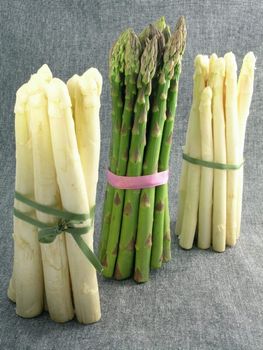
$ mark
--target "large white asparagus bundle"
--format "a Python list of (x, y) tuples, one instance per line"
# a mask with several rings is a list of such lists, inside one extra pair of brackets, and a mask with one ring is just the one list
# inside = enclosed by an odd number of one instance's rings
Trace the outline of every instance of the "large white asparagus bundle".
[[(78, 89), (68, 84), (68, 90), (64, 83), (58, 79), (52, 79), (52, 73), (45, 64), (31, 79), (18, 90), (15, 109), (16, 119), (16, 186), (14, 220), (14, 235), (15, 249), (13, 275), (10, 281), (8, 292), (9, 298), (16, 303), (17, 314), (23, 317), (33, 317), (48, 309), (51, 319), (57, 322), (65, 322), (73, 318), (75, 313), (80, 323), (93, 323), (101, 318), (98, 287), (95, 267), (100, 270), (99, 264), (93, 253), (93, 230), (100, 147), (100, 134), (99, 115), (102, 80), (100, 73), (92, 67), (79, 78)], [(72, 93), (74, 88), (74, 116), (80, 132), (76, 132), (69, 93)], [(76, 114), (76, 109), (82, 112)]]
[(195, 62), (195, 69), (193, 95), (193, 102), (190, 114), (183, 157), (184, 159), (179, 188), (179, 203), (176, 230), (181, 248), (191, 249), (196, 235), (199, 248), (206, 249), (212, 246), (215, 251), (223, 252), (227, 246), (234, 246), (239, 236), (241, 216), (243, 183), (243, 157), (246, 123), (252, 98), (255, 63), (255, 55), (251, 52), (245, 56), (239, 78), (237, 80), (237, 67), (234, 54), (230, 52), (220, 59), (214, 54), (210, 57), (207, 71), (203, 70), (202, 79), (196, 80), (198, 59), (205, 56), (197, 55)]

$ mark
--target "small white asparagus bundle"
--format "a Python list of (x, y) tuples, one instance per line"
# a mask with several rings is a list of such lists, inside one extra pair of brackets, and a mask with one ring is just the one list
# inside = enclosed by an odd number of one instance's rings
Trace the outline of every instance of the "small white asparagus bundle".
[[(242, 162), (243, 158), (244, 147), (245, 139), (246, 126), (253, 93), (254, 77), (255, 65), (256, 59), (253, 52), (249, 52), (249, 53), (245, 55), (241, 69), (238, 81), (238, 118), (239, 122), (240, 152), (240, 162)], [(239, 177), (238, 182), (238, 189), (237, 212), (237, 239), (240, 234), (241, 219), (242, 207), (243, 183), (243, 166), (238, 172)]]
[[(58, 79), (53, 79), (49, 85), (47, 90), (48, 100), (48, 108), (53, 152), (57, 177), (62, 203), (63, 209), (70, 212), (79, 213), (89, 213), (90, 210), (86, 186), (79, 153), (72, 115), (70, 97), (66, 85)], [(98, 321), (101, 316), (98, 286), (97, 280), (96, 271), (92, 264), (88, 261), (86, 257), (80, 250), (74, 239), (70, 234), (66, 233), (66, 241), (75, 310), (78, 321), (82, 323), (92, 323)], [(92, 228), (82, 237), (91, 250), (93, 249), (93, 234)]]
[[(225, 100), (225, 110), (226, 132), (226, 138), (227, 164), (237, 164), (241, 163), (240, 157), (238, 116), (237, 95), (237, 66), (234, 54), (230, 52), (224, 56), (225, 62), (225, 90), (224, 94)], [(227, 210), (226, 233), (226, 244), (233, 247), (236, 243), (237, 235), (237, 211), (238, 189), (238, 171), (227, 171)]]
[[(237, 81), (237, 67), (235, 57), (231, 51), (222, 58), (218, 58), (216, 54), (211, 55), (209, 61), (209, 76), (200, 80), (194, 80), (193, 103), (191, 109), (186, 138), (186, 145), (184, 149), (182, 173), (180, 181), (179, 198), (179, 206), (176, 230), (176, 234), (179, 234), (179, 243), (181, 247), (188, 249), (192, 247), (197, 224), (197, 244), (200, 249), (208, 249), (211, 245), (216, 252), (223, 252), (227, 246), (234, 246), (239, 235), (242, 203), (243, 175), (243, 155), (246, 124), (253, 92), (255, 57), (251, 52), (245, 56), (238, 82)], [(198, 55), (195, 62), (195, 70), (198, 58), (203, 56)]]
[[(186, 169), (186, 178), (182, 178), (183, 184), (181, 184), (182, 190), (182, 197), (178, 200), (182, 201), (181, 205), (183, 206), (183, 213), (181, 230), (177, 226), (179, 237), (179, 243), (182, 248), (187, 249), (191, 249), (193, 244), (197, 223), (199, 198), (200, 182), (200, 167), (189, 163)], [(202, 92), (205, 87), (208, 76), (209, 64), (209, 60), (207, 56), (198, 55), (195, 60), (194, 86), (193, 101), (189, 121), (189, 131), (187, 135), (187, 146), (183, 152), (195, 158), (200, 158), (201, 156), (200, 127), (199, 112), (200, 97)]]
[[(211, 236), (212, 214), (213, 190), (213, 169), (206, 167), (201, 167), (201, 172), (200, 195), (199, 202), (198, 225), (198, 247), (202, 249), (208, 249), (211, 245)], [(208, 86), (203, 90), (199, 107), (200, 117), (201, 150), (202, 159), (206, 161), (213, 162), (213, 141), (212, 118), (212, 89)]]
[[(44, 292), (42, 266), (39, 242), (38, 237), (37, 228), (26, 222), (14, 216), (14, 260), (13, 275), (11, 279), (9, 288), (8, 295), (11, 300), (16, 301), (16, 313), (20, 316), (27, 318), (39, 315), (43, 309), (43, 296)], [(33, 167), (32, 142), (29, 127), (29, 119), (27, 102), (31, 92), (29, 84), (24, 84), (17, 92), (16, 96), (15, 113), (16, 154), (16, 182), (15, 187), (16, 191), (31, 199), (34, 199), (34, 186)], [(26, 205), (16, 200), (15, 201), (14, 207), (22, 213), (35, 217), (35, 211)]]
[[(29, 97), (29, 108), (30, 126), (32, 138), (33, 159), (34, 171), (35, 199), (38, 203), (56, 208), (60, 208), (61, 204), (59, 191), (56, 178), (56, 174), (52, 150), (51, 140), (47, 107), (47, 100), (44, 87), (35, 94)], [(62, 233), (56, 237), (54, 241), (48, 244), (40, 243), (42, 258), (46, 298), (48, 309), (51, 319), (57, 322), (66, 322), (74, 317), (74, 312), (71, 297), (71, 290), (67, 257), (64, 234)], [(37, 219), (46, 224), (55, 225), (58, 220), (56, 217), (37, 211)], [(41, 85), (41, 77), (36, 77)]]

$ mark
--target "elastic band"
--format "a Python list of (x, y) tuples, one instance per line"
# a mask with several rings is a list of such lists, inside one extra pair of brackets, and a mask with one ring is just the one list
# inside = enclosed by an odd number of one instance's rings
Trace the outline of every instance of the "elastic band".
[[(46, 206), (29, 199), (21, 194), (15, 191), (15, 198), (19, 201), (37, 210), (42, 212), (56, 217), (59, 219), (57, 225), (50, 225), (42, 222), (26, 214), (15, 208), (14, 209), (14, 216), (38, 228), (38, 239), (40, 243), (46, 244), (51, 243), (55, 240), (58, 235), (64, 232), (70, 233), (79, 247), (83, 253), (94, 267), (100, 274), (102, 272), (103, 268), (100, 262), (96, 256), (88, 246), (82, 238), (81, 235), (86, 234), (92, 226), (94, 218), (94, 209), (93, 207), (90, 214), (83, 214), (73, 213), (57, 209), (57, 208)], [(90, 225), (88, 225), (77, 227), (74, 225), (81, 224), (91, 218)]]
[(238, 164), (227, 164), (209, 161), (202, 160), (197, 158), (190, 157), (190, 156), (183, 153), (183, 159), (190, 163), (197, 165), (198, 165), (209, 168), (223, 170), (237, 170), (239, 169), (243, 166), (244, 162), (244, 160), (242, 163)]
[(110, 185), (115, 188), (122, 189), (135, 189), (133, 190), (139, 189), (150, 188), (162, 185), (167, 183), (168, 181), (169, 175), (169, 171), (168, 170), (156, 173), (151, 175), (135, 176), (119, 176), (113, 173), (109, 170), (107, 170), (107, 180)]

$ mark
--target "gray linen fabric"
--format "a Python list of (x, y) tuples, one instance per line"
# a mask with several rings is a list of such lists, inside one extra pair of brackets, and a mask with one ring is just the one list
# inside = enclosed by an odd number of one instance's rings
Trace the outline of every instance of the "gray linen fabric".
[[(250, 350), (263, 349), (263, 262), (262, 217), (263, 209), (262, 154), (263, 90), (262, 86), (263, 32), (263, 1), (192, 0), (142, 1), (80, 1), (0, 0), (0, 7), (0, 161), (0, 349), (126, 349), (201, 349)], [(172, 152), (170, 190), (170, 203), (173, 229), (176, 215), (177, 196), (176, 192), (181, 165), (181, 147), (184, 141), (192, 90), (193, 59), (197, 53), (216, 53), (220, 56), (231, 49), (236, 55), (240, 67), (244, 53), (252, 49), (258, 58), (254, 94), (248, 126), (245, 153), (246, 158), (242, 234), (237, 246), (221, 254), (194, 249), (188, 252), (178, 249), (177, 239), (173, 237), (172, 248), (173, 257), (171, 262), (152, 275), (149, 283), (137, 286), (133, 281), (117, 282), (99, 278), (102, 312), (102, 318), (99, 323), (89, 326), (82, 326), (73, 321), (63, 325), (53, 324), (46, 313), (34, 319), (26, 320), (15, 316), (15, 306), (5, 296), (11, 272), (13, 251), (12, 237), (12, 210), (15, 168), (14, 123), (13, 110), (16, 89), (44, 63), (48, 63), (55, 76), (66, 80), (75, 73), (81, 73), (92, 65), (100, 69), (104, 79), (101, 114), (102, 138), (101, 151), (100, 178), (98, 187), (95, 243), (97, 247), (105, 186), (105, 171), (107, 166), (110, 135), (110, 115), (111, 107), (107, 74), (108, 52), (114, 40), (123, 29), (130, 26), (139, 31), (148, 23), (157, 19), (164, 14), (169, 24), (174, 25), (179, 15), (185, 15), (188, 28), (188, 39), (180, 85), (179, 103)]]

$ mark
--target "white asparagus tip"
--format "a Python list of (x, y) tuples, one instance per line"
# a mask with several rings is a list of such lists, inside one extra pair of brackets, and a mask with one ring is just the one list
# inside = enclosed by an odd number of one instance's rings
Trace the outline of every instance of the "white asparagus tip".
[(214, 65), (214, 69), (213, 73), (223, 76), (225, 76), (225, 61), (223, 57), (221, 57), (216, 60)]
[(29, 94), (28, 89), (28, 85), (29, 84), (25, 83), (17, 90), (16, 95), (16, 99), (14, 108), (14, 112), (17, 113), (23, 113), (25, 108), (25, 104), (27, 103), (28, 96)]
[(208, 78), (209, 70), (209, 57), (206, 55), (197, 55), (195, 58), (194, 64), (195, 70), (195, 74), (201, 74), (203, 75), (205, 80), (209, 79)]
[[(102, 84), (103, 82), (102, 77), (98, 69), (91, 67), (80, 77), (80, 85), (81, 91), (83, 95), (87, 95), (92, 91), (96, 90), (96, 95), (101, 95), (102, 88)], [(93, 81), (95, 83), (90, 83)]]
[(50, 82), (53, 77), (52, 73), (48, 65), (46, 64), (43, 65), (38, 69), (37, 74), (45, 81)]
[(241, 71), (243, 71), (243, 73), (249, 75), (253, 74), (255, 67), (256, 58), (253, 52), (248, 52), (244, 57), (242, 66)]
[(227, 52), (224, 57), (225, 63), (225, 68), (228, 73), (228, 74), (235, 75), (237, 70), (237, 65), (236, 61), (235, 56), (232, 52)]
[(78, 74), (74, 74), (71, 78), (68, 79), (67, 84), (70, 84), (76, 81), (80, 78)]
[(51, 104), (56, 104), (59, 108), (64, 109), (70, 107), (71, 107), (71, 102), (67, 87), (65, 83), (61, 80), (57, 78), (54, 78), (49, 84), (47, 88), (47, 90), (48, 100), (54, 102)]

